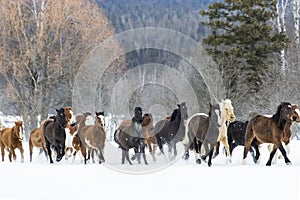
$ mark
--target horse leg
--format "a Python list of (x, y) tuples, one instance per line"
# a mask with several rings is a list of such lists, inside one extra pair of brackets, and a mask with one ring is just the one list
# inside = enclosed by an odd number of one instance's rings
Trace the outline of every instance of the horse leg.
[(215, 153), (213, 154), (213, 158), (217, 157), (219, 154), (220, 142), (217, 142), (217, 143), (215, 147)]
[(145, 149), (145, 145), (143, 143), (141, 146), (141, 153), (143, 156), (144, 161), (147, 166), (148, 164), (148, 163), (146, 159)]
[(177, 155), (177, 150), (176, 143), (173, 144), (174, 153), (174, 157), (178, 156)]
[(288, 158), (286, 154), (286, 151), (283, 146), (281, 142), (279, 141), (281, 140), (279, 140), (276, 145), (277, 145), (278, 148), (282, 154), (282, 155), (284, 158), (286, 165), (291, 165), (292, 164), (290, 160)]
[(33, 141), (29, 140), (29, 148), (30, 158), (30, 162), (32, 162), (33, 146), (32, 142)]
[(250, 149), (251, 144), (253, 140), (255, 137), (254, 132), (253, 134), (252, 124), (251, 124), (252, 122), (250, 121), (247, 127), (245, 137), (245, 144), (244, 148), (243, 159), (242, 164), (246, 164), (246, 158), (248, 153)]
[(21, 161), (23, 164), (24, 160), (24, 150), (21, 144), (19, 147), (19, 148), (21, 155)]
[(195, 156), (196, 162), (197, 164), (201, 164), (201, 150), (202, 142), (200, 141), (198, 142), (195, 138), (194, 140), (194, 148), (196, 152)]
[(132, 163), (129, 158), (129, 151), (127, 150), (125, 150), (125, 156), (130, 165), (132, 165)]
[(225, 137), (227, 136), (223, 137), (222, 136), (221, 141), (224, 146), (226, 150), (227, 157), (231, 157), (231, 152), (229, 146), (227, 137)]
[(155, 135), (157, 143), (159, 147), (161, 153), (164, 154), (163, 148), (162, 141), (159, 135), (157, 134)]
[(9, 150), (9, 161), (12, 162), (13, 149), (11, 147)]
[(52, 157), (52, 151), (51, 150), (49, 141), (46, 139), (46, 145), (48, 156), (50, 160), (50, 164), (54, 163), (53, 162)]
[(125, 150), (122, 149), (122, 158), (121, 163), (124, 164), (125, 162)]
[(3, 143), (1, 142), (0, 141), (1, 150), (2, 162), (4, 162), (5, 152), (5, 147)]
[(187, 160), (189, 159), (189, 150), (191, 149), (195, 149), (194, 146), (195, 145), (194, 142), (193, 136), (194, 137), (191, 132), (192, 131), (188, 131), (187, 133), (188, 139), (188, 144), (186, 146), (185, 153), (183, 157), (186, 161)]
[(266, 166), (271, 166), (272, 160), (277, 150), (277, 146), (275, 145), (273, 145), (273, 149), (270, 154), (269, 160), (267, 161)]
[(214, 144), (211, 148), (210, 152), (209, 150), (209, 156), (208, 165), (210, 168), (212, 164), (211, 160), (212, 161), (213, 154), (214, 150), (214, 146), (215, 146)]
[(106, 162), (105, 161), (103, 154), (103, 149), (102, 149), (100, 144), (98, 148), (99, 152), (99, 164)]

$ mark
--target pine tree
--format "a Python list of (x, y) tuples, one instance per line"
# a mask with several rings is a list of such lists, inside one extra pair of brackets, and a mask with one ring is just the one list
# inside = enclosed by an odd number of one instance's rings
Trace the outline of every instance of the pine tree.
[(270, 64), (280, 60), (278, 55), (288, 41), (287, 36), (283, 33), (276, 33), (272, 25), (272, 20), (275, 20), (277, 15), (276, 8), (276, 0), (225, 0), (224, 3), (218, 2), (211, 4), (207, 10), (200, 11), (200, 15), (207, 17), (207, 21), (201, 21), (202, 25), (211, 27), (211, 34), (202, 40), (204, 46), (214, 59), (220, 68), (227, 91), (227, 95), (231, 96), (230, 92), (237, 92), (237, 88), (243, 85), (246, 89), (248, 94), (253, 94), (259, 90), (263, 82), (264, 77), (268, 75), (268, 71), (273, 65)]

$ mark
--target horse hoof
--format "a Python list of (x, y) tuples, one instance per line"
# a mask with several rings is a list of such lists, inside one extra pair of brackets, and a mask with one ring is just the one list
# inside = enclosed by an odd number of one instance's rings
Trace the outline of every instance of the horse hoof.
[(183, 157), (183, 159), (188, 160), (189, 159), (189, 155), (187, 154), (186, 153)]
[(292, 163), (291, 162), (287, 162), (286, 165), (291, 165)]
[(208, 167), (211, 167), (212, 165), (212, 163), (208, 163)]
[(201, 159), (197, 159), (196, 162), (197, 164), (201, 164)]

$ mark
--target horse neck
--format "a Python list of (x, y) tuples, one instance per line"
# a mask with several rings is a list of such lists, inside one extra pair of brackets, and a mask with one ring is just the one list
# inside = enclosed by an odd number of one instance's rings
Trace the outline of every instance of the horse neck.
[(220, 108), (221, 116), (221, 125), (220, 123), (221, 127), (223, 125), (227, 125), (225, 124), (227, 120), (226, 119), (226, 112), (224, 107), (222, 107), (221, 103), (220, 106), (221, 110)]

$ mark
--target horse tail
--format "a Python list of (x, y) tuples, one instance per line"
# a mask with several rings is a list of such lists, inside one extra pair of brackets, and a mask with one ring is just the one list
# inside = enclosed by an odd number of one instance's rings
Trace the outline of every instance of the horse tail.
[(114, 140), (119, 146), (119, 148), (122, 148), (121, 141), (120, 143), (119, 137), (120, 129), (116, 129), (114, 133)]

